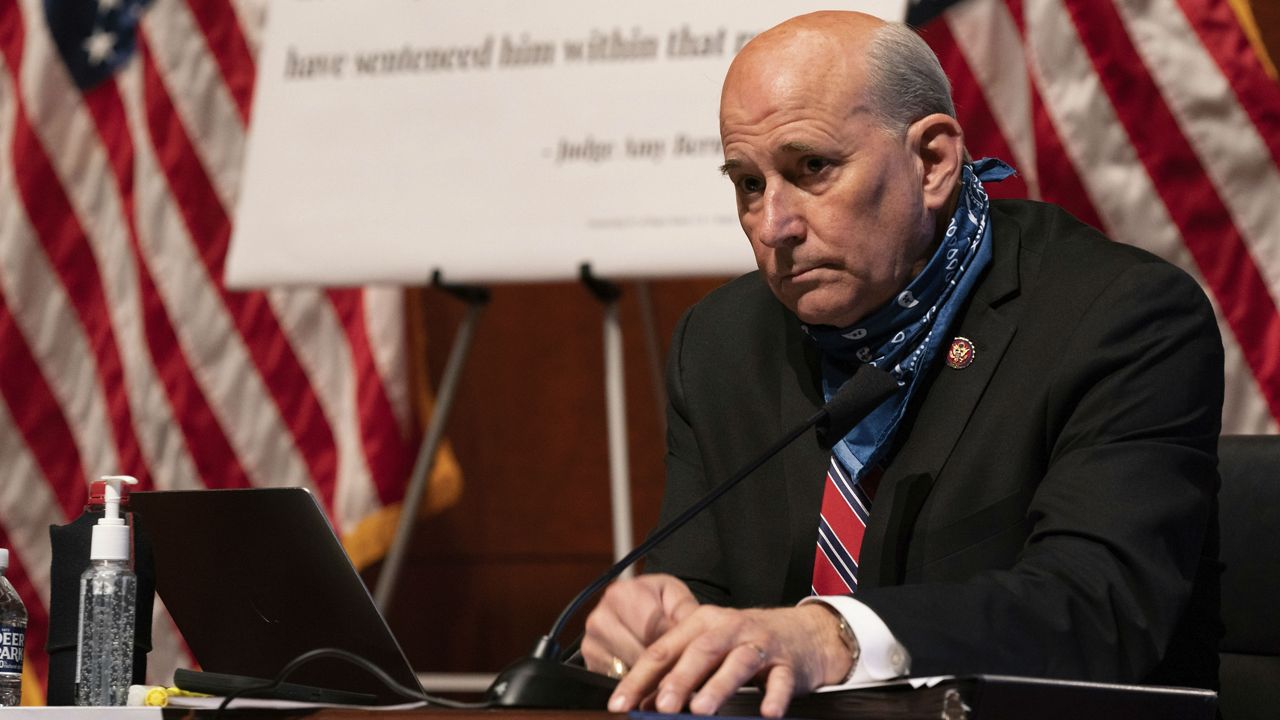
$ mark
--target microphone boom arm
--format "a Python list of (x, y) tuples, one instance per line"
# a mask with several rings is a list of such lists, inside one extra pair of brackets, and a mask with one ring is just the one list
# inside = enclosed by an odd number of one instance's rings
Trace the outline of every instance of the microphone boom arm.
[[(548, 636), (544, 636), (545, 643), (540, 642), (534, 653), (536, 657), (553, 657), (559, 653), (559, 645), (557, 639), (568, 621), (588, 599), (592, 597), (634, 563), (708, 506), (731, 489), (806, 431), (826, 417), (829, 411), (824, 407), (803, 422), (794, 427), (746, 466), (708, 492), (679, 515), (650, 534), (648, 538), (620, 560), (578, 594), (559, 616)], [(538, 655), (539, 651), (550, 653), (549, 655)]]
[(558, 638), (568, 620), (591, 598), (630, 566), (813, 426), (820, 425), (819, 441), (828, 448), (840, 440), (853, 426), (898, 390), (898, 383), (888, 372), (863, 364), (822, 408), (787, 432), (735, 474), (712, 489), (677, 516), (654, 531), (639, 545), (579, 593), (562, 612), (548, 634), (540, 637), (531, 655), (517, 662), (499, 674), (487, 694), (492, 706), (519, 707), (602, 709), (617, 681), (581, 668), (560, 663)]

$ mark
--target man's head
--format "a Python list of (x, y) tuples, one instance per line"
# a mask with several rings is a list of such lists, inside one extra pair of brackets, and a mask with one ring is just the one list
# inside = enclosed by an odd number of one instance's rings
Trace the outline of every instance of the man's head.
[(726, 174), (735, 185), (740, 221), (768, 283), (779, 299), (806, 323), (842, 326), (852, 324), (897, 294), (927, 262), (960, 176), (964, 141), (951, 104), (947, 82), (930, 50), (909, 30), (857, 12), (821, 12), (794, 18), (757, 36), (734, 58), (723, 87), (720, 115)]

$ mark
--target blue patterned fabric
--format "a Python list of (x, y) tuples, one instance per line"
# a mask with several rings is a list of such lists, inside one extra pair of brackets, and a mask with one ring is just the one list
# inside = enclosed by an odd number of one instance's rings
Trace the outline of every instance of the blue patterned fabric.
[(984, 158), (965, 165), (957, 206), (938, 249), (925, 267), (895, 299), (850, 327), (805, 326), (805, 330), (822, 351), (823, 394), (828, 401), (861, 362), (889, 371), (898, 382), (900, 390), (853, 428), (833, 449), (833, 454), (852, 477), (861, 479), (865, 469), (881, 461), (923, 376), (948, 340), (948, 331), (991, 258), (991, 231), (989, 225), (989, 200), (982, 182), (998, 182), (1015, 173), (1012, 168), (997, 158)]

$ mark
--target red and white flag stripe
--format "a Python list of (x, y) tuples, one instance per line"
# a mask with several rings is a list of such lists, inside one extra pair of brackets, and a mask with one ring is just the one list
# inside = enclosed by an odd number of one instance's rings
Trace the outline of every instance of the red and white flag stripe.
[(1280, 412), (1280, 217), (1274, 210), (1280, 194), (1280, 84), (1268, 75), (1227, 0), (970, 0), (956, 3), (922, 29), (954, 83), (958, 113), (975, 157), (988, 154), (1010, 158), (1020, 171), (1022, 183), (1002, 183), (992, 194), (1031, 196), (1062, 204), (1115, 239), (1141, 246), (1174, 262), (1202, 283), (1216, 309), (1226, 351), (1227, 394), (1223, 420), (1228, 433), (1275, 433)]
[[(0, 2), (0, 544), (14, 551), (9, 576), (29, 606), (27, 700), (44, 679), (49, 571), (48, 527), (79, 515), (90, 479), (105, 473), (130, 472), (154, 489), (299, 485), (314, 489), (342, 533), (352, 533), (374, 511), (400, 500), (412, 450), (402, 292), (392, 289), (229, 291), (221, 282), (256, 74), (253, 64), (266, 4), (261, 0), (156, 0), (143, 14), (134, 55), (115, 75), (89, 90), (79, 89), (59, 56), (40, 0)], [(155, 680), (167, 680), (181, 657), (180, 644), (161, 617), (149, 665)]]

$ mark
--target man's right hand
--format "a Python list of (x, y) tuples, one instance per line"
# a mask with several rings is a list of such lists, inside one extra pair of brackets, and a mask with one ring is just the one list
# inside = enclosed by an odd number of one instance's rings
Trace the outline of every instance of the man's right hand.
[(615, 657), (629, 668), (633, 666), (647, 647), (695, 610), (700, 605), (687, 586), (680, 580), (670, 575), (654, 574), (615, 582), (608, 587), (601, 601), (587, 618), (585, 635), (581, 647), (588, 669), (604, 674), (609, 673)]

